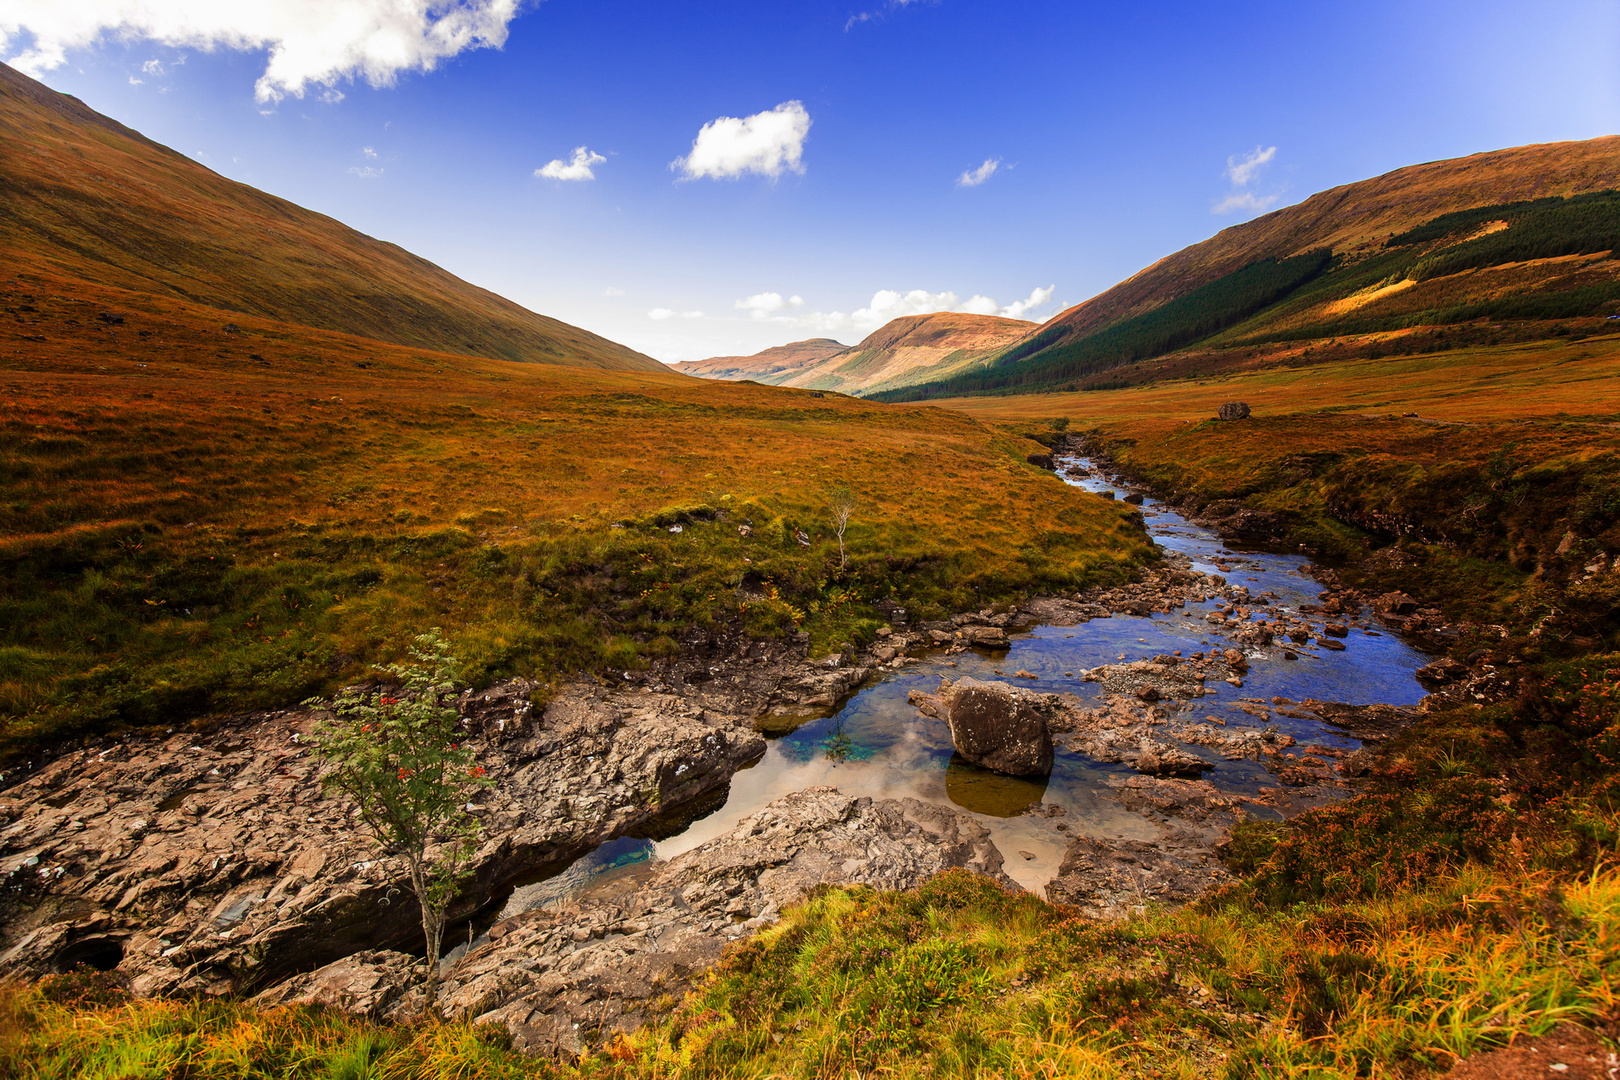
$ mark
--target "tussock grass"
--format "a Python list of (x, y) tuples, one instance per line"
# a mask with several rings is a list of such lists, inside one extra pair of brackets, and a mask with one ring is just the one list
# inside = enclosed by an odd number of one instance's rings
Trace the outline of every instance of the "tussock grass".
[[(956, 414), (655, 373), (592, 372), (406, 349), (43, 276), (0, 284), (0, 300), (40, 342), (0, 339), (0, 538), (0, 754), (67, 736), (283, 704), (362, 676), (428, 626), (443, 626), (468, 664), (464, 679), (632, 668), (680, 649), (808, 631), (818, 653), (870, 638), (889, 602), (925, 618), (1038, 592), (1123, 578), (1153, 550), (1127, 509), (1070, 490), (1024, 460), (1038, 445)], [(841, 570), (830, 495), (842, 486), (857, 497)]]
[(1545, 874), (1466, 868), (1415, 889), (1344, 904), (1299, 904), (1275, 910), (1220, 903), (1178, 912), (1148, 912), (1119, 924), (1101, 925), (956, 870), (911, 893), (831, 889), (788, 911), (782, 922), (732, 951), (664, 1021), (630, 1037), (612, 1036), (583, 1061), (565, 1066), (525, 1060), (505, 1049), (501, 1035), (460, 1024), (386, 1029), (307, 1007), (259, 1012), (231, 1002), (120, 1001), (115, 993), (79, 994), (71, 976), (0, 994), (0, 1071), (27, 1080), (161, 1076), (298, 1078), (713, 1077), (1315, 1077), (1413, 1077), (1444, 1069), (1457, 1059), (1569, 1020), (1602, 1026), (1617, 1020), (1616, 978), (1620, 978), (1620, 874), (1608, 865), (1562, 881)]

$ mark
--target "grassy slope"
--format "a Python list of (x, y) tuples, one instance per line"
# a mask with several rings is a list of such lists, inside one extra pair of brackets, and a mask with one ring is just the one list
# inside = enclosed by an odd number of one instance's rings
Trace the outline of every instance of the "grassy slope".
[(0, 64), (0, 261), (9, 276), (29, 272), (93, 281), (254, 315), (418, 347), (498, 358), (611, 369), (656, 371), (658, 362), (616, 343), (531, 311), (471, 284), (392, 244), (373, 239), (326, 217), (217, 175), (199, 164)]
[[(77, 731), (281, 703), (358, 674), (425, 626), (442, 625), (455, 635), (471, 676), (633, 666), (697, 635), (812, 631), (818, 649), (868, 633), (878, 625), (870, 601), (894, 598), (923, 615), (1122, 575), (1150, 549), (1126, 511), (1077, 494), (1023, 460), (1036, 446), (956, 414), (656, 373), (602, 372), (430, 353), (110, 289), (33, 277), (0, 281), (0, 384), (6, 453), (0, 479), (0, 677), (5, 749)], [(825, 493), (847, 483), (862, 500), (850, 530), (851, 567), (838, 573)], [(735, 590), (746, 571), (777, 584), (781, 598), (754, 602)], [(791, 537), (798, 528), (815, 538), (807, 549)]]
[(132, 1076), (276, 1077), (297, 1080), (344, 1076), (471, 1080), (528, 1077), (702, 1078), (719, 1077), (1127, 1077), (1194, 1078), (1307, 1077), (1319, 1080), (1424, 1076), (1523, 1032), (1542, 1033), (1562, 1021), (1612, 1023), (1620, 964), (1620, 881), (1612, 871), (1559, 888), (1543, 875), (1470, 871), (1438, 878), (1419, 891), (1338, 906), (1249, 911), (1236, 904), (1178, 913), (1153, 913), (1117, 926), (1100, 926), (1027, 896), (1008, 899), (988, 882), (954, 871), (912, 894), (834, 891), (788, 911), (783, 921), (734, 951), (665, 1022), (566, 1067), (520, 1058), (493, 1036), (463, 1023), (387, 1029), (304, 1008), (261, 1013), (227, 1002), (133, 1002), (60, 977), (40, 990), (6, 989), (0, 997), (0, 1065), (20, 1080), (108, 1080)]
[(1259, 259), (1286, 258), (1324, 247), (1343, 253), (1377, 249), (1389, 235), (1412, 228), (1439, 215), (1466, 207), (1620, 187), (1620, 135), (1591, 140), (1526, 146), (1411, 166), (1313, 195), (1305, 201), (1231, 228), (1163, 259), (1102, 294), (1064, 312), (1045, 324), (1087, 331), (1142, 313)]
[(1620, 186), (1619, 140), (1614, 138), (1533, 146), (1416, 166), (1318, 194), (1299, 204), (1230, 229), (1167, 257), (1097, 297), (1061, 314), (970, 373), (879, 394), (885, 400), (939, 400), (948, 396), (1113, 388), (1172, 375), (1286, 363), (1296, 341), (1313, 341), (1318, 353), (1351, 358), (1596, 332), (1604, 314), (1620, 313), (1620, 261), (1607, 257), (1620, 235), (1620, 210), (1612, 190)]

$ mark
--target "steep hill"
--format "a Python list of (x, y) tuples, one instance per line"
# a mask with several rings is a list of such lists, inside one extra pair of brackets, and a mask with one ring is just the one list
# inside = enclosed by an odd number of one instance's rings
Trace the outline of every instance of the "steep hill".
[(830, 358), (849, 351), (849, 347), (831, 338), (813, 338), (767, 349), (749, 356), (727, 356), (671, 364), (672, 370), (699, 377), (732, 381), (749, 380), (771, 385), (779, 385), (808, 368), (813, 367)]
[(1100, 295), (1061, 314), (995, 358), (988, 368), (958, 377), (947, 386), (886, 394), (887, 399), (987, 392), (1027, 392), (1140, 380), (1144, 373), (1116, 369), (1198, 345), (1207, 351), (1200, 359), (1153, 367), (1156, 374), (1212, 370), (1239, 359), (1231, 350), (1267, 346), (1356, 335), (1382, 335), (1375, 340), (1352, 342), (1352, 349), (1386, 349), (1389, 334), (1411, 339), (1415, 328), (1452, 327), (1475, 320), (1531, 320), (1508, 329), (1509, 336), (1550, 336), (1558, 321), (1610, 313), (1605, 306), (1620, 299), (1620, 262), (1602, 259), (1620, 233), (1620, 197), (1605, 193), (1620, 187), (1620, 136), (1524, 147), (1415, 166), (1335, 189), (1241, 225), (1167, 257)]
[(394, 245), (369, 237), (326, 217), (222, 176), (0, 63), (0, 254), (9, 274), (75, 278), (221, 309), (409, 346), (502, 359), (624, 370), (660, 370), (659, 363), (624, 346), (531, 311), (465, 281)]
[(940, 312), (895, 318), (851, 348), (828, 339), (816, 339), (768, 349), (751, 357), (722, 357), (676, 365), (676, 370), (702, 377), (732, 380), (741, 379), (863, 396), (878, 391), (946, 377), (976, 367), (988, 357), (1029, 334), (1038, 325), (1028, 321), (956, 312)]

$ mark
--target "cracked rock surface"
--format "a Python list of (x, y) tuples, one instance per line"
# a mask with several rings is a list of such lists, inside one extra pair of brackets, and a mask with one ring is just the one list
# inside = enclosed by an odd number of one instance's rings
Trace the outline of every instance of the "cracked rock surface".
[[(0, 795), (0, 872), (16, 883), (0, 937), (0, 970), (36, 976), (88, 959), (103, 967), (114, 963), (138, 995), (175, 992), (225, 993), (253, 987), (361, 950), (413, 943), (421, 928), (400, 860), (379, 856), (343, 799), (325, 797), (306, 739), (316, 714), (301, 710), (258, 714), (220, 723), (206, 732), (130, 737), (64, 755)], [(573, 686), (537, 715), (529, 705), (527, 684), (516, 682), (462, 700), (467, 741), (496, 783), (472, 805), (486, 836), (470, 866), (472, 883), (451, 915), (466, 915), (497, 897), (512, 879), (567, 862), (607, 839), (651, 824), (662, 811), (725, 784), (738, 766), (762, 754), (765, 745), (745, 716), (713, 712), (672, 695), (607, 693), (585, 685)]]
[[(714, 962), (728, 945), (776, 921), (782, 909), (822, 883), (910, 890), (946, 868), (962, 867), (1014, 885), (1001, 873), (1002, 857), (985, 829), (966, 815), (912, 799), (873, 800), (818, 786), (782, 797), (709, 842), (653, 867), (637, 889), (611, 898), (584, 898), (559, 908), (529, 910), (499, 923), (446, 973), (439, 1003), (447, 1014), (507, 1027), (517, 1048), (535, 1054), (575, 1055), (608, 1039), (614, 1032), (635, 1030), (675, 1002), (695, 975)], [(412, 1001), (398, 980), (399, 954), (385, 954), (358, 963), (355, 957), (272, 989), (261, 1001), (348, 1001), (355, 1012), (398, 1017)], [(377, 993), (375, 986), (393, 984), (397, 992)]]

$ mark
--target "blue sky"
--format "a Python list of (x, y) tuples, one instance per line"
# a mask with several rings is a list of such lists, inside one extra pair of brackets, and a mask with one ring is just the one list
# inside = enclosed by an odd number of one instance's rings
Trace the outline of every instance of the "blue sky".
[(643, 0), (462, 0), (454, 9), (420, 0), (75, 0), (0, 0), (1, 54), (63, 91), (224, 173), (393, 241), (515, 301), (672, 361), (739, 352), (818, 335), (853, 343), (891, 315), (948, 307), (1047, 318), (1177, 249), (1265, 210), (1407, 164), (1533, 142), (1586, 138), (1620, 131), (1620, 7), (1611, 0), (1218, 4), (941, 0), (684, 4)]

